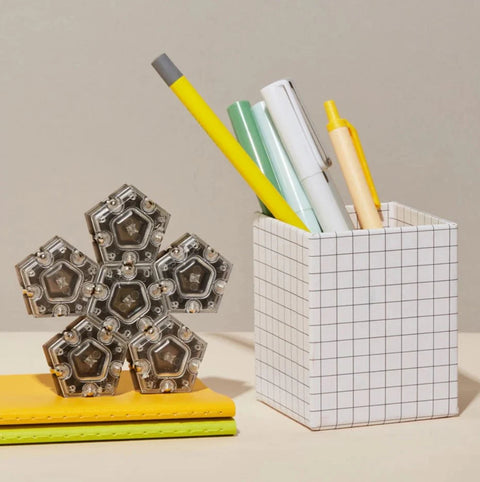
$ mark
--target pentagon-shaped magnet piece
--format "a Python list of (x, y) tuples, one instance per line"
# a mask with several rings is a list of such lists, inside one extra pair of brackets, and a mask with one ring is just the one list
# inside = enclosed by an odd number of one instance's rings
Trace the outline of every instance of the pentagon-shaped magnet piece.
[(168, 250), (162, 253), (154, 265), (160, 287), (167, 300), (169, 311), (194, 313), (201, 312), (216, 312), (221, 301), (232, 267), (231, 263), (196, 235), (187, 234), (172, 244)]
[(107, 200), (98, 204), (85, 214), (90, 232), (93, 237), (93, 244), (99, 261), (106, 263), (121, 261), (124, 252), (135, 252), (137, 262), (153, 262), (157, 255), (169, 220), (170, 214), (147, 197), (134, 186), (124, 185), (109, 196)]
[(127, 343), (116, 333), (104, 328), (95, 321), (87, 317), (83, 317), (76, 320), (68, 326), (64, 332), (55, 336), (44, 345), (44, 351), (58, 392), (65, 397), (88, 397), (114, 394), (127, 354)]
[(152, 264), (141, 263), (129, 265), (118, 263), (110, 263), (101, 266), (88, 310), (89, 315), (99, 322), (103, 327), (117, 332), (128, 341), (144, 326), (152, 324), (152, 320), (160, 318), (166, 314), (166, 301), (155, 278)]
[(139, 333), (129, 344), (131, 371), (135, 386), (143, 393), (154, 393), (187, 392), (192, 390), (207, 344), (202, 339), (170, 314), (149, 326), (145, 326), (143, 332)]
[(50, 316), (85, 315), (89, 299), (89, 291), (98, 270), (98, 265), (83, 253), (61, 238), (55, 237), (42, 247), (35, 254), (28, 257), (16, 266), (18, 277), (22, 287), (28, 311), (36, 317)]

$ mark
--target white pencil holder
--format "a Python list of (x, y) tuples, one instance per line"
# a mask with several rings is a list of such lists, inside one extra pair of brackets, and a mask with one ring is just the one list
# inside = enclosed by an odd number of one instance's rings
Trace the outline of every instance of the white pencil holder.
[[(336, 233), (311, 234), (259, 213), (253, 224), (256, 387), (258, 399), (313, 430), (328, 429), (458, 415), (457, 393), (457, 224), (393, 202), (382, 204), (384, 228)], [(354, 225), (359, 227), (354, 208), (347, 206)]]

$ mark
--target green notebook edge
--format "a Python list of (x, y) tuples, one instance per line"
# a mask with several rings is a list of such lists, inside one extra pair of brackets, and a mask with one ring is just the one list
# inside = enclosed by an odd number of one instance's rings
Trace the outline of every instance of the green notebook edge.
[(112, 423), (60, 424), (19, 426), (0, 426), (0, 445), (53, 443), (64, 442), (98, 441), (121, 440), (155, 439), (164, 438), (193, 437), (237, 435), (236, 423), (233, 418), (218, 418), (214, 419), (173, 420), (137, 422), (133, 423), (128, 422)]

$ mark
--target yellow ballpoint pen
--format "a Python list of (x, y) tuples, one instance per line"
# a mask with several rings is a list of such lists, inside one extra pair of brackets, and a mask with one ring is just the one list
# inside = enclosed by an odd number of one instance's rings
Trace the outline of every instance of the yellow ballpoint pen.
[(357, 131), (353, 125), (349, 121), (345, 119), (348, 128), (351, 134), (353, 143), (359, 159), (366, 180), (374, 202), (377, 209), (380, 209), (381, 205), (370, 171)]
[(286, 223), (308, 231), (305, 225), (267, 178), (209, 106), (166, 54), (162, 54), (151, 64), (167, 84), (233, 165), (273, 215), (276, 218)]
[(336, 107), (334, 101), (330, 100), (324, 103), (329, 122), (327, 126), (330, 138), (354, 203), (361, 227), (365, 229), (369, 229), (382, 228), (383, 226), (380, 216), (377, 210), (380, 208), (380, 203), (368, 166), (356, 129), (345, 119), (340, 118)]

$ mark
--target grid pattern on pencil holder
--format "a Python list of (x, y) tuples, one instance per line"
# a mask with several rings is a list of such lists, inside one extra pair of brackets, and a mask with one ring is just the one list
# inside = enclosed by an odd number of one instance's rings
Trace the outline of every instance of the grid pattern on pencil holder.
[[(383, 229), (331, 233), (311, 234), (271, 218), (258, 214), (254, 222), (254, 282), (256, 387), (258, 399), (314, 430), (458, 415), (457, 393), (457, 224), (393, 202), (382, 204)], [(354, 210), (349, 206), (348, 211), (357, 227), (358, 223)]]

